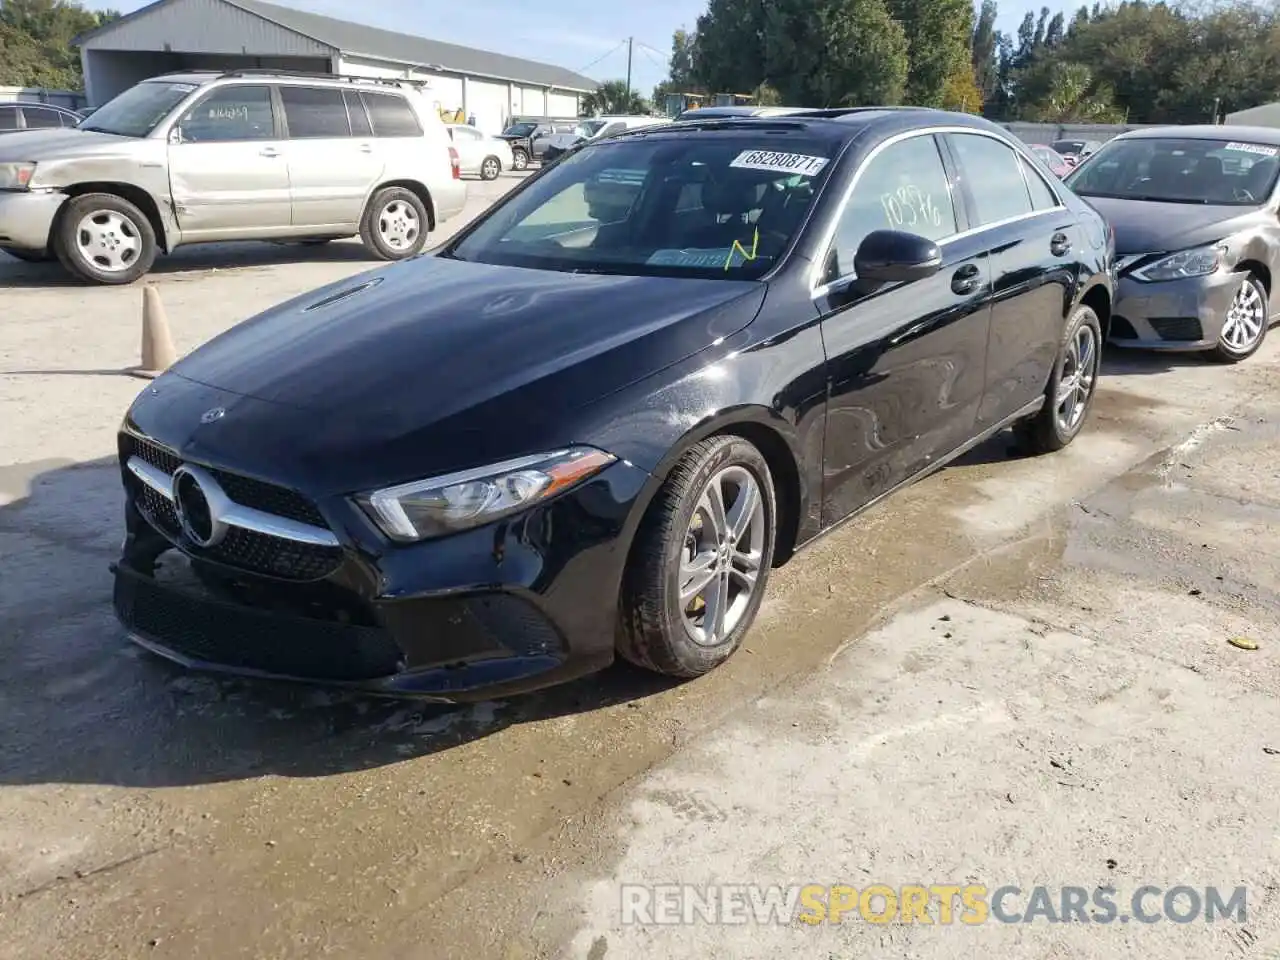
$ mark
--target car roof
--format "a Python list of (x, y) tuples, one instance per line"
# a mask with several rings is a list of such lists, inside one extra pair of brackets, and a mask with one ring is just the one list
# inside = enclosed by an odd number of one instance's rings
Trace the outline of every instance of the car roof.
[(781, 116), (802, 113), (815, 108), (775, 106), (713, 106), (686, 110), (679, 115), (680, 119), (691, 118), (695, 119), (699, 116), (728, 117)]
[(1127, 132), (1119, 135), (1116, 139), (1150, 139), (1159, 138), (1188, 139), (1239, 140), (1280, 147), (1280, 128), (1261, 127), (1240, 125), (1203, 125), (1149, 127)]

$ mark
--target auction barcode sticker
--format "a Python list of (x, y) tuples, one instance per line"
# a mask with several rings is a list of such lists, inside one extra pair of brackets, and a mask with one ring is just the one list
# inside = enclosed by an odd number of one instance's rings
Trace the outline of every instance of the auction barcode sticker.
[(828, 158), (797, 154), (758, 150), (749, 150), (741, 153), (731, 163), (729, 167), (814, 176), (828, 163)]
[(1276, 147), (1257, 144), (1235, 142), (1231, 142), (1226, 145), (1224, 149), (1233, 151), (1246, 152), (1266, 156), (1276, 156), (1280, 149)]

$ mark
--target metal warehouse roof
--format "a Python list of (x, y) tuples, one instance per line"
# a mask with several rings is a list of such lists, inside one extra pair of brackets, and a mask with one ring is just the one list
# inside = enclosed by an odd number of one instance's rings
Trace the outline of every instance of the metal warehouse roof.
[[(594, 91), (599, 83), (578, 73), (556, 66), (382, 29), (298, 10), (259, 0), (221, 0), (226, 3), (351, 57), (360, 56), (463, 74), (576, 91)], [(77, 43), (101, 36), (137, 19), (170, 0), (161, 0), (75, 39)]]

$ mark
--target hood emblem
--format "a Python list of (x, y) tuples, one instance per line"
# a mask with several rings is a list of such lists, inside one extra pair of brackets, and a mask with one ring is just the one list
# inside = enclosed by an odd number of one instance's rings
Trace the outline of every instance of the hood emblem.
[(215, 407), (206, 411), (200, 416), (199, 420), (201, 424), (211, 424), (223, 418), (226, 414), (225, 408), (221, 407)]

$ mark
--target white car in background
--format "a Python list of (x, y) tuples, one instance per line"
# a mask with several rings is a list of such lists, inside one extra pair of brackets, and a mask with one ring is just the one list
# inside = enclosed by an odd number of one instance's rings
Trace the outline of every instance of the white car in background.
[(602, 139), (630, 129), (671, 122), (665, 117), (637, 116), (604, 116), (582, 120), (572, 132), (553, 135), (546, 142), (542, 158), (544, 164), (554, 161), (558, 156), (580, 143)]
[(461, 173), (467, 176), (478, 176), (483, 180), (490, 181), (496, 179), (503, 170), (514, 169), (514, 159), (510, 144), (506, 141), (485, 133), (474, 126), (463, 124), (446, 124), (448, 131), (459, 157)]

